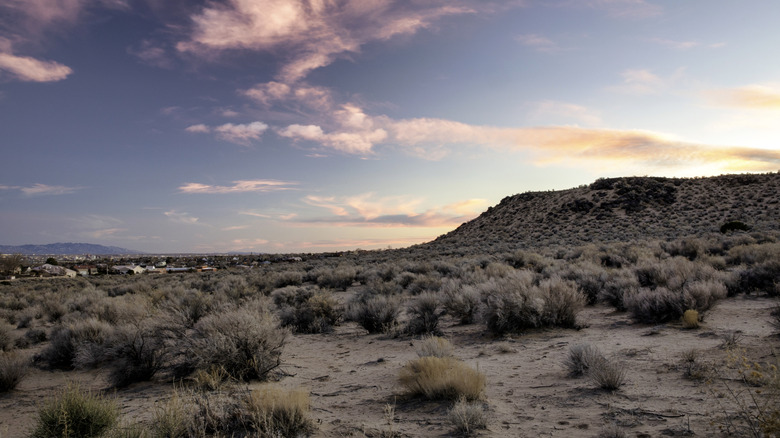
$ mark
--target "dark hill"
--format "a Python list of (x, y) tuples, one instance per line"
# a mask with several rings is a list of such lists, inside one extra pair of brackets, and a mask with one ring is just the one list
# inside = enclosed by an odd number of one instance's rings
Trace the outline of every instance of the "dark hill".
[(0, 245), (0, 253), (6, 254), (41, 255), (82, 255), (86, 254), (97, 255), (111, 255), (134, 254), (140, 254), (140, 252), (123, 248), (84, 243), (52, 243), (54, 244), (36, 245), (20, 245), (16, 246), (6, 245)]
[(629, 177), (600, 179), (589, 185), (561, 191), (529, 192), (507, 197), (472, 221), (465, 223), (455, 230), (419, 247), (444, 253), (461, 252), (467, 249), (492, 252), (565, 245), (579, 245), (591, 242), (608, 242), (655, 239), (668, 239), (717, 233), (723, 225), (731, 221), (741, 221), (755, 231), (780, 230), (780, 173), (727, 175), (704, 178)]

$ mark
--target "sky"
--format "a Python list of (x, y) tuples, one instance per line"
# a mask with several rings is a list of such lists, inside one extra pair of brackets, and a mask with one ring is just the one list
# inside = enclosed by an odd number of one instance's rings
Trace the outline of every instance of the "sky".
[(433, 240), (515, 193), (576, 187), (602, 177), (646, 175), (683, 177), (780, 170), (780, 2), (761, 0), (502, 0), (0, 0), (0, 245), (83, 242), (117, 246), (151, 253), (312, 252), (402, 247)]

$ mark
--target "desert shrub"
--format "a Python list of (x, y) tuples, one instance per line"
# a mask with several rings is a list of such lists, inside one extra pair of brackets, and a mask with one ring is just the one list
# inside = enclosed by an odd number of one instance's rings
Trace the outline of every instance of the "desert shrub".
[(579, 344), (571, 347), (568, 356), (564, 362), (564, 366), (568, 371), (569, 376), (574, 377), (579, 377), (587, 374), (588, 370), (598, 361), (602, 361), (604, 357), (598, 348), (589, 344)]
[(9, 325), (2, 322), (0, 322), (0, 351), (10, 351), (14, 346), (14, 338), (12, 334), (12, 326)]
[(347, 265), (340, 265), (334, 269), (324, 268), (315, 270), (316, 272), (316, 283), (321, 287), (337, 289), (346, 291), (356, 280), (358, 272), (355, 266)]
[(602, 358), (591, 363), (586, 374), (589, 379), (601, 389), (612, 391), (619, 389), (625, 383), (626, 371), (625, 366), (621, 363)]
[(289, 437), (306, 436), (314, 429), (313, 422), (309, 419), (310, 399), (309, 392), (301, 389), (286, 390), (274, 385), (268, 385), (252, 391), (246, 399), (246, 413), (249, 425), (262, 438)]
[(437, 357), (453, 357), (453, 346), (447, 339), (436, 336), (426, 336), (416, 343), (415, 347), (418, 357), (424, 357), (428, 356)]
[(364, 289), (365, 292), (375, 295), (382, 295), (389, 296), (401, 294), (403, 291), (403, 287), (397, 282), (393, 280), (385, 281), (377, 279), (374, 279), (367, 282)]
[(692, 261), (706, 253), (704, 242), (696, 238), (686, 238), (682, 239), (666, 242), (661, 242), (660, 247), (672, 257), (681, 256), (686, 258)]
[(598, 438), (627, 438), (628, 435), (626, 434), (625, 430), (618, 425), (614, 423), (609, 423), (611, 424), (606, 425), (599, 430)]
[(36, 345), (46, 341), (47, 337), (46, 331), (40, 328), (32, 328), (27, 330), (23, 336), (19, 337), (15, 341), (15, 346), (19, 348), (27, 348), (33, 345)]
[(454, 279), (448, 279), (443, 283), (442, 290), (442, 304), (447, 313), (458, 319), (461, 324), (469, 324), (473, 323), (477, 315), (480, 303), (480, 293), (478, 289), (471, 285), (465, 285)]
[(297, 271), (289, 270), (274, 273), (271, 277), (271, 283), (274, 288), (281, 288), (287, 286), (295, 286), (303, 284), (304, 274), (302, 271)]
[(543, 280), (539, 285), (533, 285), (533, 275), (526, 271), (520, 271), (504, 279), (492, 280), (480, 286), (483, 291), (483, 300), (485, 304), (485, 320), (489, 330), (497, 334), (516, 333), (526, 329), (549, 326), (576, 327), (576, 314), (584, 307), (586, 299), (573, 282), (562, 280), (558, 277)]
[(710, 280), (704, 281), (696, 281), (686, 284), (683, 290), (683, 295), (684, 305), (687, 309), (691, 309), (699, 312), (703, 312), (712, 308), (718, 301), (727, 297), (727, 287), (722, 281)]
[(489, 277), (502, 278), (512, 274), (516, 269), (512, 266), (502, 263), (494, 262), (490, 262), (484, 269), (484, 273)]
[(183, 290), (176, 294), (168, 297), (168, 300), (159, 307), (163, 310), (177, 318), (185, 327), (191, 327), (214, 309), (214, 297), (193, 289)]
[(586, 296), (588, 304), (593, 304), (597, 302), (600, 294), (604, 288), (608, 277), (606, 270), (600, 266), (593, 263), (582, 263), (569, 266), (565, 272), (561, 274), (562, 279), (571, 280), (575, 282)]
[(623, 299), (627, 309), (635, 320), (645, 323), (658, 323), (671, 321), (679, 319), (682, 315), (684, 310), (684, 305), (679, 293), (672, 292), (665, 288), (659, 288), (652, 290), (643, 288), (638, 292)]
[(437, 292), (441, 289), (442, 281), (438, 273), (434, 272), (432, 273), (417, 275), (405, 289), (412, 295), (417, 295), (428, 292)]
[(294, 297), (291, 304), (288, 296), (283, 302), (278, 292), (291, 288), (289, 287), (275, 291), (272, 295), (275, 301), (280, 300), (277, 304), (280, 309), (279, 313), (282, 326), (289, 327), (300, 333), (327, 333), (332, 331), (334, 326), (339, 324), (343, 316), (343, 310), (334, 297), (329, 293), (310, 289)]
[(385, 332), (395, 324), (400, 310), (400, 302), (398, 298), (381, 295), (375, 295), (368, 293), (364, 293), (357, 296), (349, 305), (347, 311), (347, 318), (356, 322), (370, 333), (380, 333)]
[(280, 358), (288, 331), (277, 327), (277, 320), (270, 313), (254, 309), (248, 305), (241, 308), (227, 309), (221, 312), (204, 317), (195, 325), (193, 333), (182, 341), (184, 345), (181, 354), (182, 362), (179, 367), (179, 373), (184, 374), (200, 369), (208, 369), (214, 366), (222, 367), (233, 378), (240, 380), (267, 379), (269, 373), (280, 365)]
[(720, 233), (725, 234), (731, 231), (748, 231), (752, 228), (746, 224), (740, 221), (730, 221), (723, 224), (720, 228)]
[(471, 401), (481, 398), (485, 385), (485, 375), (481, 372), (470, 367), (462, 361), (449, 357), (441, 358), (428, 356), (409, 361), (401, 370), (399, 378), (401, 384), (410, 395), (424, 397), (428, 399), (446, 399), (453, 400), (461, 398)]
[(0, 352), (0, 393), (11, 391), (18, 385), (27, 374), (29, 370), (29, 360), (25, 357), (16, 353)]
[(439, 300), (437, 295), (432, 293), (423, 293), (411, 301), (407, 307), (407, 312), (410, 317), (407, 326), (407, 332), (411, 334), (434, 334), (438, 333), (438, 325), (440, 315), (438, 311), (439, 307)]
[(618, 310), (622, 311), (626, 310), (624, 301), (624, 297), (638, 292), (639, 288), (639, 283), (635, 275), (628, 269), (610, 271), (601, 291), (599, 292), (598, 300), (610, 304)]
[(113, 328), (105, 322), (91, 318), (79, 322), (55, 327), (52, 331), (50, 338), (50, 344), (36, 357), (36, 361), (42, 363), (51, 368), (68, 370), (77, 367), (75, 360), (78, 354), (81, 358), (82, 363), (96, 364), (100, 361), (86, 358), (101, 358), (104, 345), (111, 335)]
[(487, 429), (487, 421), (488, 417), (487, 410), (484, 403), (459, 399), (448, 412), (447, 417), (454, 428), (456, 435), (466, 437), (474, 436), (480, 430)]
[(682, 317), (683, 327), (689, 329), (694, 329), (699, 327), (699, 312), (693, 309), (689, 309), (684, 312)]
[(110, 363), (110, 372), (108, 376), (109, 383), (116, 387), (124, 387), (132, 383), (149, 380), (167, 364), (167, 359), (172, 351), (165, 345), (165, 339), (162, 334), (163, 330), (151, 322), (147, 321), (137, 325), (127, 325), (117, 328), (111, 337), (110, 344), (104, 353), (104, 359)]
[(30, 436), (34, 438), (67, 437), (79, 438), (98, 437), (102, 435), (114, 426), (118, 422), (119, 411), (115, 402), (104, 397), (81, 389), (77, 384), (71, 383), (53, 397), (46, 400), (39, 409), (35, 426)]
[(773, 259), (760, 262), (742, 269), (739, 274), (739, 288), (744, 293), (762, 292), (772, 296), (778, 296), (778, 290), (775, 285), (780, 284), (780, 259)]

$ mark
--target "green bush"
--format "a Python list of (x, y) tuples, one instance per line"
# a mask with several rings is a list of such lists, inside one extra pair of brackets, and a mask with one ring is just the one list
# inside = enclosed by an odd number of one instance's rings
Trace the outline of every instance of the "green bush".
[(115, 402), (104, 397), (81, 389), (77, 384), (71, 383), (55, 396), (45, 401), (39, 410), (35, 427), (31, 433), (31, 438), (85, 438), (101, 436), (113, 427), (118, 421), (119, 411)]

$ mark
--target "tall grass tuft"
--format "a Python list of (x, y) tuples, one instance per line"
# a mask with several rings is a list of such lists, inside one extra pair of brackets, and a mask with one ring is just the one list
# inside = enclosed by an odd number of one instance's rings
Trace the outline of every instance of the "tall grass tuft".
[(101, 436), (118, 423), (119, 411), (115, 402), (104, 397), (81, 389), (78, 384), (70, 383), (60, 392), (43, 403), (38, 412), (38, 416), (35, 427), (31, 433), (31, 438), (87, 438)]
[(443, 358), (427, 356), (410, 361), (402, 368), (399, 378), (401, 384), (410, 395), (424, 397), (428, 399), (443, 399), (454, 400), (462, 397), (470, 401), (480, 399), (485, 387), (486, 379), (483, 373), (452, 357)]

